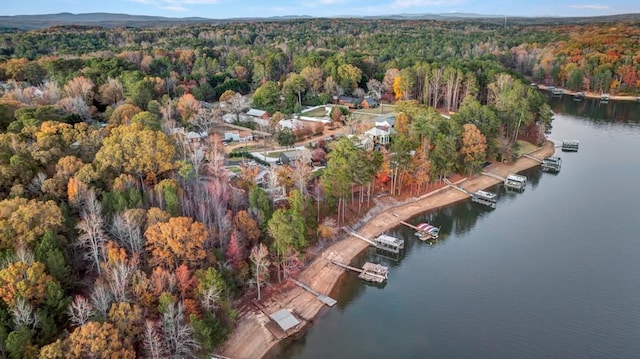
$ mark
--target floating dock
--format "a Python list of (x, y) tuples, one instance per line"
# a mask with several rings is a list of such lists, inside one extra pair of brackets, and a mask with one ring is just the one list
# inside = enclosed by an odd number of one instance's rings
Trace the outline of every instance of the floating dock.
[(343, 230), (349, 234), (370, 244), (381, 250), (390, 252), (395, 253), (399, 253), (404, 247), (404, 240), (384, 234), (377, 237), (372, 240), (361, 235), (354, 231), (349, 227), (343, 227)]
[(471, 197), (472, 202), (478, 203), (495, 209), (497, 205), (497, 195), (494, 193), (481, 190), (478, 190), (472, 194), (472, 199)]
[(312, 288), (305, 284), (294, 279), (290, 279), (294, 282), (293, 283), (309, 292), (315, 296), (316, 296), (318, 300), (330, 307), (334, 306), (337, 302), (336, 300), (326, 295), (320, 293), (312, 289)]
[(541, 166), (543, 171), (548, 172), (553, 172), (558, 173), (561, 169), (562, 161), (560, 157), (554, 156), (549, 156), (551, 157), (546, 157), (542, 162)]
[(414, 234), (419, 237), (420, 240), (425, 241), (429, 240), (436, 239), (439, 237), (439, 232), (440, 228), (434, 226), (427, 223), (421, 223), (416, 226), (417, 231)]
[[(439, 235), (439, 227), (432, 226), (426, 223), (422, 223), (415, 226), (411, 224), (401, 220), (400, 219), (399, 223), (404, 225), (415, 230), (416, 230), (415, 235), (419, 237), (423, 241), (433, 239), (437, 239)], [(398, 214), (393, 213), (391, 214), (399, 218)]]
[(330, 261), (334, 264), (348, 270), (354, 271), (360, 273), (358, 276), (361, 279), (372, 282), (378, 283), (382, 283), (388, 279), (388, 267), (368, 262), (363, 265), (362, 269), (354, 267), (335, 261)]
[(511, 175), (508, 175), (504, 182), (504, 184), (505, 188), (520, 191), (524, 191), (527, 181), (527, 177), (522, 175), (513, 174), (509, 174)]
[(562, 143), (562, 151), (569, 152), (577, 152), (579, 148), (579, 141), (577, 140), (564, 140)]

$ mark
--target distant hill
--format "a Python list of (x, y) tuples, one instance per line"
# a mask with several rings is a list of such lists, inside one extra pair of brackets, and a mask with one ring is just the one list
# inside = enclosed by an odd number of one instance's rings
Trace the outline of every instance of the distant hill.
[[(107, 28), (118, 27), (135, 27), (168, 26), (191, 24), (215, 24), (231, 22), (280, 21), (303, 19), (310, 19), (314, 17), (303, 15), (294, 15), (258, 18), (245, 18), (213, 19), (197, 17), (180, 18), (109, 13), (88, 13), (82, 14), (60, 13), (58, 14), (34, 15), (0, 16), (0, 29), (14, 29), (27, 30), (45, 28), (55, 26), (67, 26), (71, 25), (86, 26), (98, 26)], [(502, 15), (490, 15), (454, 12), (442, 14), (396, 14), (373, 16), (341, 15), (332, 18), (408, 20), (466, 21), (477, 20), (499, 22), (507, 18), (509, 24), (551, 24), (574, 23), (612, 22), (623, 21), (640, 21), (640, 14), (627, 14), (592, 17), (506, 17)]]

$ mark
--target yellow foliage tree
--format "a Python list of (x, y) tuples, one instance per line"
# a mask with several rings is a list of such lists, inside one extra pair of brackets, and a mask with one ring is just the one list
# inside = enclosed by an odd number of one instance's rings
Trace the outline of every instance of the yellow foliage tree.
[(36, 306), (40, 304), (44, 301), (46, 294), (47, 283), (55, 280), (46, 273), (44, 264), (38, 262), (34, 262), (30, 264), (23, 262), (10, 263), (6, 268), (0, 270), (0, 297), (9, 307), (13, 306), (17, 298), (22, 298), (28, 301), (31, 305)]
[(112, 324), (108, 322), (101, 323), (93, 322), (89, 322), (75, 329), (68, 338), (68, 342), (69, 350), (66, 357), (72, 359), (82, 359), (86, 358), (103, 359), (110, 359), (114, 358), (125, 359), (134, 359), (136, 356), (135, 352), (130, 343), (126, 341), (122, 333)]
[(151, 253), (151, 257), (150, 261), (152, 265), (162, 266), (171, 270), (177, 268), (179, 265), (184, 264), (191, 268), (199, 267), (206, 256), (204, 245), (207, 236), (207, 232), (203, 223), (199, 222), (194, 222), (191, 218), (185, 217), (170, 218), (168, 222), (163, 222), (152, 225), (146, 230), (145, 235), (147, 242), (147, 247)]
[(28, 244), (34, 241), (46, 232), (50, 230), (56, 232), (60, 231), (63, 227), (63, 217), (59, 207), (54, 201), (50, 201), (28, 200), (24, 198), (12, 198), (0, 202), (0, 249), (6, 249), (14, 247), (15, 244), (20, 242)]

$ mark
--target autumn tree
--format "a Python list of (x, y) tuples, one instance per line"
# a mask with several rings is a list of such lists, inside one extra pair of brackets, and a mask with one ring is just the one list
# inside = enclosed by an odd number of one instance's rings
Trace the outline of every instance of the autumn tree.
[(362, 70), (354, 65), (348, 64), (343, 64), (337, 68), (337, 73), (340, 79), (340, 86), (345, 89), (349, 89), (352, 90), (356, 88), (362, 77)]
[(175, 149), (174, 145), (169, 137), (160, 131), (144, 129), (138, 124), (127, 126), (120, 126), (113, 129), (109, 137), (105, 138), (103, 147), (96, 153), (95, 162), (98, 172), (108, 175), (127, 173), (134, 175), (141, 181), (147, 179), (154, 181), (164, 173), (175, 168), (173, 160)]
[(68, 338), (68, 347), (67, 358), (76, 358), (80, 359), (87, 358), (103, 359), (116, 358), (135, 358), (136, 354), (131, 344), (126, 341), (122, 333), (112, 324), (108, 322), (100, 323), (91, 321), (75, 329)]
[(98, 96), (99, 101), (103, 104), (108, 105), (112, 105), (119, 102), (123, 101), (125, 97), (124, 94), (124, 88), (122, 84), (119, 79), (109, 78), (106, 83), (105, 83), (99, 87)]
[(202, 265), (202, 261), (207, 257), (204, 248), (207, 233), (203, 223), (199, 222), (194, 222), (191, 218), (185, 217), (173, 217), (167, 222), (162, 222), (149, 226), (145, 233), (147, 241), (146, 245), (151, 254), (150, 263), (153, 265), (158, 265), (170, 269), (174, 269), (181, 264), (185, 264), (191, 267), (198, 267)]
[(193, 95), (189, 94), (185, 94), (178, 99), (177, 105), (177, 109), (181, 116), (184, 124), (186, 123), (197, 114), (201, 106), (200, 102), (195, 99)]
[(5, 268), (0, 271), (0, 298), (10, 307), (14, 306), (18, 297), (27, 300), (31, 305), (38, 306), (44, 302), (47, 294), (47, 283), (55, 281), (45, 270), (45, 266), (39, 262), (28, 263), (19, 261), (10, 264)]
[(476, 126), (472, 124), (465, 124), (463, 127), (463, 132), (461, 140), (461, 147), (459, 151), (461, 158), (461, 169), (468, 174), (480, 171), (485, 160), (486, 156), (485, 152), (487, 148), (486, 139)]
[(131, 121), (134, 116), (142, 112), (142, 109), (132, 104), (125, 103), (125, 104), (120, 105), (114, 109), (109, 118), (109, 123), (115, 126), (123, 125), (127, 125), (131, 124)]
[(240, 115), (247, 107), (246, 99), (241, 94), (236, 92), (232, 90), (226, 90), (220, 97), (220, 102), (224, 105), (224, 109), (236, 115), (236, 121), (240, 122)]
[(55, 233), (59, 233), (63, 227), (63, 217), (60, 209), (56, 203), (52, 201), (29, 200), (17, 197), (0, 201), (0, 249), (8, 249), (13, 248), (15, 243), (21, 242), (26, 244), (30, 244), (39, 238), (48, 231)]

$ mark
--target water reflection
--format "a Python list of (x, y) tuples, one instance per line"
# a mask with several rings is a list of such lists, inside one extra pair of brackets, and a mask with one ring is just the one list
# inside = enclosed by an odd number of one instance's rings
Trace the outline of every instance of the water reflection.
[(582, 101), (574, 101), (571, 96), (564, 96), (561, 98), (553, 97), (549, 97), (549, 103), (555, 112), (561, 114), (569, 114), (587, 119), (599, 124), (621, 123), (637, 125), (640, 121), (640, 104), (632, 101), (611, 101), (604, 103), (596, 99), (586, 99)]

